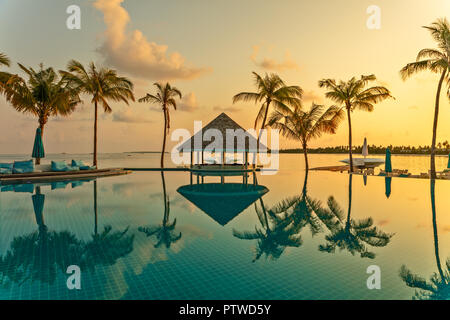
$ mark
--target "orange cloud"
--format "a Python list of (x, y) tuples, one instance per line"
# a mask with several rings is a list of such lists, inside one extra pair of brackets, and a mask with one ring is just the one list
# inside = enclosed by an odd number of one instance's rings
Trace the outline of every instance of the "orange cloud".
[(299, 68), (298, 64), (293, 60), (289, 51), (286, 51), (285, 56), (283, 61), (279, 62), (274, 59), (269, 58), (265, 57), (260, 60), (256, 59), (260, 51), (260, 46), (254, 44), (253, 51), (250, 58), (257, 66), (267, 70), (276, 71), (294, 70), (298, 70)]
[(120, 5), (125, 0), (98, 0), (94, 2), (94, 7), (103, 13), (106, 26), (105, 41), (98, 50), (103, 56), (106, 63), (132, 75), (138, 77), (162, 80), (187, 79), (194, 79), (210, 71), (210, 68), (199, 68), (187, 65), (183, 56), (179, 52), (168, 53), (168, 46), (148, 41), (144, 35), (140, 30), (135, 30), (131, 32), (125, 31), (130, 19), (129, 13)]

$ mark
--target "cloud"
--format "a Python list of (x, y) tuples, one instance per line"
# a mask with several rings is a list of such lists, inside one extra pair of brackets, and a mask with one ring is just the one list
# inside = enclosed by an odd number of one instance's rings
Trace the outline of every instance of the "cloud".
[(180, 101), (177, 105), (177, 109), (178, 109), (181, 111), (186, 111), (190, 112), (196, 110), (198, 107), (197, 99), (195, 94), (192, 92), (183, 96), (181, 102)]
[(93, 6), (103, 13), (106, 26), (105, 41), (98, 50), (103, 56), (106, 63), (132, 75), (137, 77), (163, 80), (188, 79), (194, 79), (212, 70), (209, 68), (200, 68), (192, 66), (186, 64), (184, 57), (179, 52), (168, 53), (168, 47), (147, 40), (143, 33), (139, 30), (127, 31), (126, 28), (130, 20), (129, 14), (120, 4), (125, 0), (96, 0)]
[(221, 112), (237, 112), (241, 111), (241, 109), (237, 107), (230, 106), (228, 107), (214, 106), (213, 109), (214, 111)]
[(310, 101), (314, 102), (319, 103), (323, 100), (322, 97), (313, 90), (308, 90), (310, 91), (305, 91), (303, 95), (303, 100), (306, 101)]
[(115, 122), (136, 123), (150, 123), (154, 121), (149, 117), (147, 115), (141, 114), (136, 113), (132, 108), (127, 108), (120, 111), (115, 112), (114, 111), (112, 120)]
[(298, 64), (293, 60), (289, 51), (288, 50), (285, 52), (285, 56), (283, 61), (279, 62), (273, 59), (265, 57), (261, 59), (257, 59), (261, 48), (257, 45), (254, 45), (252, 54), (251, 54), (250, 58), (257, 66), (267, 70), (276, 71), (294, 70), (298, 70), (299, 68)]

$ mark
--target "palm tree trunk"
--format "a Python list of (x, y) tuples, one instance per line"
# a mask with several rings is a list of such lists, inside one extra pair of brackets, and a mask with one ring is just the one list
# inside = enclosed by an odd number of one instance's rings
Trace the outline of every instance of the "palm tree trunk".
[(435, 196), (435, 179), (431, 179), (430, 184), (431, 203), (432, 209), (432, 221), (433, 227), (434, 245), (436, 261), (438, 270), (442, 281), (445, 282), (446, 280), (442, 269), (439, 252), (438, 236), (437, 221), (436, 215)]
[(161, 158), (160, 162), (161, 168), (164, 168), (164, 156), (166, 143), (167, 129), (167, 112), (168, 112), (165, 105), (163, 106), (164, 114), (164, 133), (162, 149)]
[(262, 131), (265, 127), (265, 126), (267, 119), (269, 109), (271, 101), (269, 100), (266, 101), (267, 106), (265, 112), (263, 120), (261, 127), (261, 129), (258, 136), (257, 142), (258, 146), (257, 145), (257, 150), (259, 150), (259, 145), (260, 139), (262, 135)]
[(97, 167), (97, 139), (98, 121), (98, 106), (96, 101), (95, 104), (95, 110), (94, 129), (94, 143), (93, 162), (93, 166)]
[(303, 199), (306, 198), (307, 191), (308, 175), (309, 171), (306, 171), (305, 174), (303, 187), (302, 192), (302, 197)]
[(94, 180), (93, 189), (94, 187), (94, 234), (97, 235), (98, 231), (98, 222), (97, 197), (97, 182), (98, 181)]
[(347, 232), (349, 230), (351, 225), (350, 221), (351, 217), (352, 196), (352, 178), (353, 176), (351, 172), (349, 175), (348, 198), (348, 211), (346, 224), (346, 228)]
[(347, 106), (347, 113), (349, 132), (349, 155), (350, 173), (354, 172), (353, 171), (353, 166), (352, 147), (352, 134), (351, 115), (351, 110), (350, 106)]
[(169, 213), (168, 200), (167, 196), (165, 179), (163, 170), (162, 172), (161, 170), (161, 175), (163, 191), (164, 209), (163, 225), (166, 226), (169, 219)]
[(305, 160), (305, 171), (308, 171), (309, 170), (308, 155), (307, 150), (307, 146), (305, 142), (303, 145), (304, 156)]
[(439, 82), (436, 95), (435, 105), (435, 109), (433, 127), (433, 132), (431, 150), (431, 160), (430, 158), (431, 166), (430, 170), (431, 172), (431, 179), (436, 179), (435, 155), (436, 141), (437, 131), (439, 108), (440, 95), (443, 81), (444, 81), (447, 70), (444, 70), (440, 79)]

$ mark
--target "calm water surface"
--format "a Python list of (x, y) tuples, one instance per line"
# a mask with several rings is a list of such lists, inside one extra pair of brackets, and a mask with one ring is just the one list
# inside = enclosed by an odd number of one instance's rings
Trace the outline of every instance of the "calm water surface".
[[(236, 185), (222, 190), (220, 185), (205, 185), (212, 192), (236, 193), (230, 202), (204, 193), (205, 187), (193, 196), (176, 190), (191, 183), (189, 174), (181, 172), (138, 172), (125, 176), (65, 184), (1, 186), (0, 201), (0, 299), (411, 299), (417, 292), (418, 297), (449, 298), (449, 276), (446, 261), (450, 255), (450, 182), (414, 179), (371, 177), (325, 172), (312, 172), (305, 178), (300, 155), (283, 155), (280, 160), (282, 169), (275, 175), (257, 175), (257, 184), (266, 188), (255, 197), (253, 186), (239, 186), (243, 178), (228, 178), (224, 181)], [(102, 155), (101, 166), (147, 166), (158, 163), (158, 155), (124, 155)], [(394, 167), (414, 168), (409, 171), (426, 171), (427, 157), (393, 157)], [(70, 265), (80, 265), (82, 290), (68, 290), (66, 268)], [(367, 268), (372, 265), (379, 266), (381, 271), (381, 290), (367, 290)], [(401, 269), (404, 274), (422, 278), (430, 284), (431, 291), (426, 292), (409, 287), (401, 276)], [(340, 155), (311, 155), (312, 165), (328, 165), (344, 157)], [(220, 179), (207, 176), (204, 183), (219, 183)]]

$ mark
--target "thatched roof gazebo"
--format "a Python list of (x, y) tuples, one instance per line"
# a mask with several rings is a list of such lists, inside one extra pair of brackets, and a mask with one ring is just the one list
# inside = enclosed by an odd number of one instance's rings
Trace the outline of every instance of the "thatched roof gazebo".
[(191, 167), (195, 166), (194, 159), (194, 152), (197, 152), (197, 166), (205, 166), (204, 152), (220, 152), (222, 155), (221, 160), (219, 163), (224, 170), (226, 164), (225, 153), (237, 153), (242, 152), (244, 155), (244, 165), (246, 170), (248, 163), (248, 153), (252, 152), (256, 158), (257, 151), (266, 151), (268, 147), (258, 143), (257, 139), (245, 130), (225, 113), (221, 113), (220, 115), (210, 122), (181, 145), (178, 147), (178, 151), (191, 153)]

